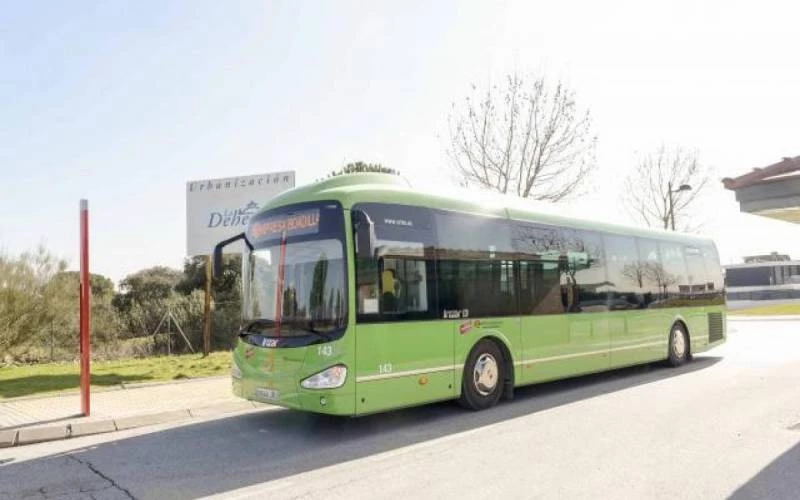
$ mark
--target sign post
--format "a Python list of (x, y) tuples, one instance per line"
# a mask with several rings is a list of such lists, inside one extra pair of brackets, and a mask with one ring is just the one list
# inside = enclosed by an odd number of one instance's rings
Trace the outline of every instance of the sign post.
[(80, 349), (81, 371), (80, 376), (81, 398), (81, 413), (85, 416), (90, 416), (90, 350), (91, 288), (89, 273), (88, 200), (81, 198), (80, 203), (80, 321)]
[(212, 256), (209, 254), (206, 259), (205, 268), (204, 320), (203, 347), (203, 355), (204, 357), (209, 355), (211, 348), (211, 301), (212, 267)]

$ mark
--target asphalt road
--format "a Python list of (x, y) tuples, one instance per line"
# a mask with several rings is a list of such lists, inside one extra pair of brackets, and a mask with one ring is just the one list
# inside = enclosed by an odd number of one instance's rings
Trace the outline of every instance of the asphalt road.
[(222, 498), (678, 498), (798, 498), (800, 494), (800, 322), (730, 322), (730, 342), (677, 370), (653, 365), (520, 389), (516, 399), (484, 412), (468, 412), (448, 403), (355, 419), (333, 419), (284, 410), (261, 410), (188, 425), (165, 426), (0, 450), (0, 498), (191, 498), (217, 495)]

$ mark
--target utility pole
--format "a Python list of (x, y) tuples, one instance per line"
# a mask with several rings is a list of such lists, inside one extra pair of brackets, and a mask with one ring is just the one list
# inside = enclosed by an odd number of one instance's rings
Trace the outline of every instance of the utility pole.
[(171, 356), (171, 312), (168, 307), (167, 318), (167, 346), (168, 356)]
[(50, 338), (51, 342), (50, 343), (50, 359), (52, 363), (54, 360), (54, 347), (55, 343), (54, 332), (54, 320), (55, 319), (51, 318), (51, 334)]

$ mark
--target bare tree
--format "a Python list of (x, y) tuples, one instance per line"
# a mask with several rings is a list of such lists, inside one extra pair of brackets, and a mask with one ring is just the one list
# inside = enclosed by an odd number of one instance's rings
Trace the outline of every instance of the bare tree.
[(637, 261), (630, 263), (624, 265), (621, 274), (623, 276), (633, 283), (637, 284), (639, 288), (643, 287), (646, 274), (646, 269), (647, 263), (637, 260)]
[(648, 262), (644, 264), (644, 275), (650, 283), (654, 284), (658, 287), (660, 297), (665, 298), (668, 296), (668, 289), (669, 287), (678, 283), (678, 279), (675, 275), (668, 273), (661, 263), (653, 262)]
[(688, 221), (693, 204), (709, 182), (711, 172), (709, 168), (700, 163), (696, 152), (684, 150), (678, 147), (669, 150), (663, 145), (654, 152), (641, 157), (636, 166), (625, 180), (622, 200), (630, 214), (640, 222), (650, 227), (658, 227), (675, 230), (675, 218), (683, 220), (682, 229), (687, 230), (693, 229)]
[(474, 184), (503, 193), (513, 193), (521, 197), (552, 201), (557, 201), (575, 193), (595, 165), (594, 156), (596, 139), (591, 130), (592, 123), (589, 111), (579, 111), (575, 98), (575, 93), (560, 82), (550, 86), (543, 77), (528, 80), (515, 73), (507, 76), (504, 87), (493, 86), (484, 91), (472, 86), (472, 96), (466, 97), (462, 103), (454, 103), (448, 120), (450, 140), (447, 152), (455, 171), (462, 180), (462, 184)]

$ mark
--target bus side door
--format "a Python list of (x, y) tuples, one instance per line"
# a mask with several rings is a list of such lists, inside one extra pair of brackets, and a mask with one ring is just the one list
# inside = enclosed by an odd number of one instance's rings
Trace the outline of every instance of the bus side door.
[(355, 252), (356, 317), (356, 413), (362, 414), (450, 398), (454, 396), (453, 340), (452, 325), (440, 319), (436, 291), (435, 235), (432, 210), (422, 207), (380, 203), (362, 203), (353, 207), (362, 219), (371, 221), (372, 242), (369, 254)]
[[(433, 271), (433, 262), (418, 259), (390, 258), (381, 263), (386, 281), (379, 287), (384, 291), (377, 304), (366, 298), (367, 309), (377, 307), (380, 313), (370, 319), (369, 313), (361, 315), (356, 327), (356, 341), (357, 391), (356, 411), (360, 414), (452, 398), (454, 394), (453, 353), (453, 336), (451, 323), (435, 319), (434, 283), (427, 278)], [(364, 299), (360, 298), (360, 311), (364, 311)]]

